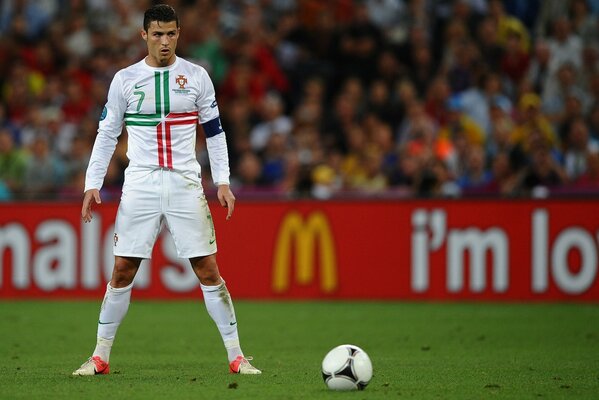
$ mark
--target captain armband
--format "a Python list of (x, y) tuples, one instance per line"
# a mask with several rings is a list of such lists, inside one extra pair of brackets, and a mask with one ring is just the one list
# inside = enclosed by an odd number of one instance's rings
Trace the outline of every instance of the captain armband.
[(209, 138), (215, 136), (220, 133), (224, 131), (219, 117), (216, 117), (216, 118), (201, 124), (205, 133), (206, 137)]

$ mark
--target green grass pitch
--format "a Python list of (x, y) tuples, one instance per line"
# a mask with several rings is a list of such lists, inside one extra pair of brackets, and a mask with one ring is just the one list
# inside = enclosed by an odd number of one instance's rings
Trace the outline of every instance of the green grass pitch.
[[(95, 344), (95, 332), (100, 302), (0, 301), (0, 399), (257, 399), (599, 399), (599, 306), (590, 304), (528, 304), (353, 302), (236, 302), (240, 333), (245, 354), (254, 356), (255, 365), (263, 370), (262, 376), (238, 376), (229, 374), (221, 341), (201, 302), (170, 302), (138, 301), (134, 299), (113, 348), (110, 376), (72, 377), (70, 373), (89, 356)], [(341, 343), (356, 343), (368, 352), (374, 364), (374, 378), (363, 392), (330, 392), (321, 379), (320, 362), (329, 349)]]

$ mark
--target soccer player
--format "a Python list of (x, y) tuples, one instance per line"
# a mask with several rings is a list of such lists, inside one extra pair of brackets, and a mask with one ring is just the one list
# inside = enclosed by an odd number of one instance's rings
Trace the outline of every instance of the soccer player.
[(81, 214), (84, 222), (91, 222), (91, 203), (101, 204), (99, 192), (124, 122), (128, 133), (128, 156), (129, 160), (115, 224), (114, 245), (115, 263), (100, 311), (97, 333), (97, 344), (92, 355), (73, 375), (108, 374), (110, 352), (117, 330), (129, 307), (133, 280), (142, 259), (151, 257), (152, 249), (163, 222), (169, 229), (180, 257), (189, 259), (195, 273), (199, 279), (207, 310), (217, 326), (228, 354), (230, 373), (261, 374), (247, 360), (240, 347), (234, 308), (224, 280), (220, 276), (216, 260), (217, 247), (211, 214), (201, 184), (200, 166), (195, 156), (196, 124), (201, 123), (206, 137), (213, 180), (218, 187), (217, 196), (221, 205), (227, 208), (227, 221), (234, 212), (235, 198), (229, 187), (229, 164), (225, 134), (220, 122), (214, 87), (205, 69), (176, 56), (175, 51), (180, 32), (178, 16), (172, 7), (162, 4), (151, 7), (145, 12), (141, 37), (147, 42), (148, 55), (141, 61), (117, 72), (110, 86), (107, 103), (100, 118), (99, 127), (86, 175), (85, 190)]

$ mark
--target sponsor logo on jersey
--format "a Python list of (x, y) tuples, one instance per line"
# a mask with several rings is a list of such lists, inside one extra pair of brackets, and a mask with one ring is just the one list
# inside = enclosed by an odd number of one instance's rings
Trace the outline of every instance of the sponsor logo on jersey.
[(113, 237), (114, 242), (114, 246), (117, 246), (118, 241), (118, 237), (117, 233), (114, 233), (114, 239)]
[(210, 106), (212, 108), (218, 107), (216, 106), (218, 105), (216, 100), (214, 100)]
[(102, 121), (106, 118), (107, 114), (107, 108), (105, 105), (104, 107), (101, 114), (100, 119), (100, 121)]

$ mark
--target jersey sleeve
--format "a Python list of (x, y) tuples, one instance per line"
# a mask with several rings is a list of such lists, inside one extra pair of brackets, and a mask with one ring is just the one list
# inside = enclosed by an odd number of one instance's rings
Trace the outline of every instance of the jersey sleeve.
[(202, 89), (198, 97), (197, 104), (199, 115), (199, 121), (203, 128), (205, 134), (213, 181), (216, 185), (223, 184), (229, 184), (229, 178), (230, 174), (228, 153), (227, 149), (226, 136), (220, 120), (218, 106), (216, 99), (214, 87), (212, 82), (206, 71), (202, 69), (200, 74), (201, 78), (201, 85)]
[(121, 75), (118, 72), (113, 79), (109, 89), (107, 102), (103, 110), (100, 118), (98, 131), (92, 151), (86, 174), (85, 185), (84, 192), (93, 189), (101, 189), (107, 170), (110, 161), (115, 150), (118, 139), (122, 131), (124, 116), (127, 105), (122, 89)]

